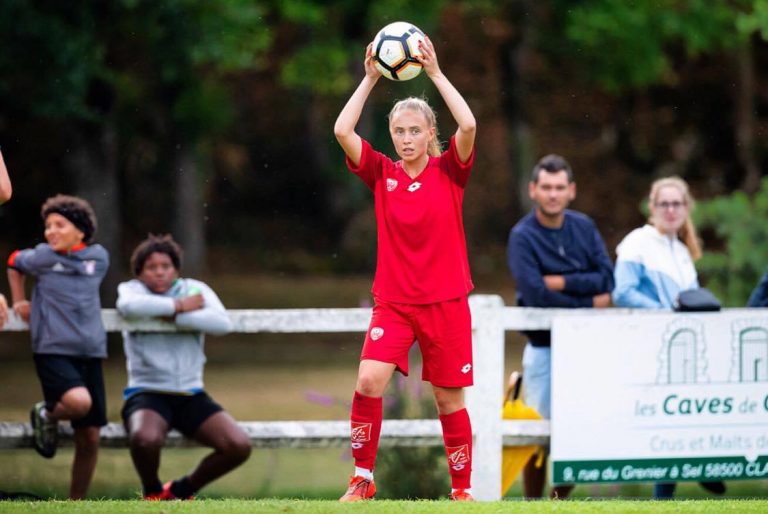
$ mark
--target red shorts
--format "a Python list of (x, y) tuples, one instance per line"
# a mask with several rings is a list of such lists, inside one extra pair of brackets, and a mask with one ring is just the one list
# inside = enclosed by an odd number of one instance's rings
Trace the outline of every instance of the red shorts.
[(422, 379), (440, 387), (465, 387), (473, 385), (473, 371), (471, 317), (467, 296), (431, 304), (409, 304), (391, 303), (376, 299), (370, 324), (362, 351), (361, 360), (368, 359), (395, 364), (400, 373), (408, 375), (408, 354), (413, 343), (418, 341), (423, 359)]

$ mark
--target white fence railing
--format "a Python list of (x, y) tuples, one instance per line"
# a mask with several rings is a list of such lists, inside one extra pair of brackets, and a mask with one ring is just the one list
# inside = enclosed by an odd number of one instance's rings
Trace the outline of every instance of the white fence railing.
[[(501, 419), (501, 398), (504, 388), (504, 343), (506, 330), (525, 330), (548, 329), (554, 316), (572, 314), (573, 310), (505, 307), (502, 298), (496, 295), (471, 295), (470, 300), (472, 315), (475, 379), (475, 385), (467, 390), (467, 403), (474, 431), (474, 462), (478, 463), (473, 470), (473, 491), (479, 500), (496, 500), (500, 498), (502, 447), (529, 444), (546, 444), (549, 439), (549, 421), (514, 421)], [(229, 310), (235, 333), (285, 333), (366, 332), (370, 318), (370, 309), (356, 308), (326, 309)], [(255, 447), (319, 447), (348, 445), (349, 421), (297, 421), (241, 422)], [(438, 420), (384, 420), (381, 436), (381, 446), (442, 446), (441, 430)], [(126, 322), (112, 309), (104, 309), (103, 318), (107, 332), (118, 332), (123, 330), (174, 331), (174, 325), (160, 321)], [(0, 423), (0, 448), (31, 447), (31, 429), (27, 423)], [(112, 423), (102, 429), (102, 442), (105, 447), (126, 447), (126, 437), (122, 424)], [(28, 326), (12, 315), (4, 331), (26, 331)], [(183, 446), (190, 444), (173, 431), (168, 440), (168, 445)], [(611, 310), (587, 310), (596, 315), (629, 311), (611, 308)], [(64, 442), (71, 437), (70, 428), (61, 427)]]

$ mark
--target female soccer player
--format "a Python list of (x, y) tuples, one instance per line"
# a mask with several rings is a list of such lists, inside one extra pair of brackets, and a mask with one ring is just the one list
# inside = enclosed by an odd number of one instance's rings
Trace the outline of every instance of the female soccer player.
[(419, 46), (423, 54), (418, 58), (459, 126), (446, 151), (441, 152), (433, 109), (423, 99), (409, 98), (397, 102), (389, 114), (389, 131), (399, 160), (395, 162), (375, 150), (354, 131), (365, 102), (380, 76), (372, 61), (372, 44), (367, 47), (365, 59), (365, 76), (339, 115), (334, 128), (335, 134), (347, 157), (347, 166), (373, 191), (378, 232), (377, 268), (372, 290), (375, 302), (371, 323), (364, 342), (351, 412), (351, 445), (356, 467), (347, 491), (340, 500), (344, 502), (371, 499), (376, 493), (373, 474), (382, 420), (382, 396), (395, 370), (408, 375), (408, 350), (417, 339), (423, 356), (423, 379), (431, 382), (442, 428), (452, 483), (451, 500), (472, 501), (470, 486), (472, 438), (470, 420), (464, 405), (463, 388), (473, 383), (470, 311), (466, 297), (473, 287), (470, 277), (462, 217), (463, 194), (473, 162), (476, 127), (475, 119), (467, 103), (440, 70), (433, 44), (426, 37)]

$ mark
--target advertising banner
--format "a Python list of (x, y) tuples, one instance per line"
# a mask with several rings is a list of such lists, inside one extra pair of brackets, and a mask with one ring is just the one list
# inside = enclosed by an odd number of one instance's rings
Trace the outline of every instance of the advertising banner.
[(647, 313), (560, 316), (552, 321), (552, 416), (551, 457), (554, 483), (579, 483), (653, 481), (701, 481), (768, 478), (768, 310), (734, 309), (715, 313), (680, 314), (676, 313)]

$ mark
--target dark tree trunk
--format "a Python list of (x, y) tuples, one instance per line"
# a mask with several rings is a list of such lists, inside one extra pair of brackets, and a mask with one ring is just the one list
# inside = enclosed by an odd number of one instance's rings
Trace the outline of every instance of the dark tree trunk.
[(187, 144), (179, 144), (176, 149), (174, 157), (175, 192), (175, 204), (173, 236), (184, 249), (184, 273), (188, 275), (195, 275), (205, 271), (206, 253), (205, 224), (206, 226), (205, 209), (203, 198), (199, 158), (193, 145)]
[(502, 42), (500, 58), (501, 101), (502, 109), (509, 126), (509, 147), (511, 152), (510, 159), (512, 163), (511, 197), (517, 200), (513, 205), (513, 220), (521, 217), (527, 210), (528, 203), (527, 186), (530, 177), (529, 172), (537, 158), (534, 154), (531, 128), (525, 108), (529, 94), (527, 81), (526, 64), (531, 58), (535, 33), (535, 17), (536, 3), (528, 0), (512, 2), (507, 2), (502, 9), (511, 26), (506, 39)]
[(117, 286), (127, 267), (121, 252), (122, 224), (122, 215), (120, 205), (120, 193), (118, 180), (116, 131), (112, 123), (108, 122), (98, 128), (96, 132), (80, 135), (79, 144), (68, 159), (66, 164), (73, 170), (76, 194), (89, 202), (97, 215), (98, 225), (95, 240), (108, 250), (111, 262), (109, 271), (102, 285), (102, 299), (105, 305), (114, 305)]
[(759, 189), (761, 175), (755, 152), (755, 79), (751, 40), (747, 40), (745, 44), (738, 47), (736, 64), (738, 77), (734, 100), (735, 110), (735, 137), (739, 162), (745, 172), (742, 187), (747, 193), (754, 193)]

